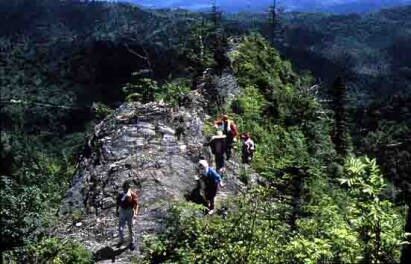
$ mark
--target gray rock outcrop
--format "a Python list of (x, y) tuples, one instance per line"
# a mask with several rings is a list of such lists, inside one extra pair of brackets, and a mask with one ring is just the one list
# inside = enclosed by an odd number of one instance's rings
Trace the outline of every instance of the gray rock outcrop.
[[(204, 99), (196, 90), (189, 94), (187, 105), (177, 110), (160, 103), (143, 104), (137, 103), (126, 103), (109, 116), (97, 126), (79, 163), (77, 174), (60, 210), (61, 225), (56, 232), (61, 236), (70, 237), (82, 243), (96, 255), (98, 260), (111, 262), (111, 257), (100, 257), (105, 252), (113, 253), (116, 263), (130, 263), (132, 258), (138, 257), (143, 236), (147, 234), (157, 234), (162, 231), (164, 221), (170, 206), (177, 201), (186, 201), (199, 184), (196, 179), (198, 175), (197, 164), (200, 155), (208, 155), (203, 145), (206, 140), (203, 134), (203, 128), (206, 118)], [(114, 245), (118, 242), (117, 231), (118, 220), (115, 214), (115, 200), (125, 179), (135, 182), (134, 189), (138, 190), (141, 209), (134, 228), (137, 239), (137, 250), (133, 252), (128, 251), (115, 250)], [(228, 196), (236, 194), (245, 187), (238, 179), (238, 164), (232, 162), (229, 166), (229, 171), (225, 186), (217, 196), (217, 203)], [(184, 131), (179, 141), (177, 131), (180, 133)]]

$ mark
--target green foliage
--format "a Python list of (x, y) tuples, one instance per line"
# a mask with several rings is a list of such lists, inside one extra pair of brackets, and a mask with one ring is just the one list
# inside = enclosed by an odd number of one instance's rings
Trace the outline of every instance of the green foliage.
[(173, 106), (177, 106), (182, 104), (183, 100), (186, 95), (191, 89), (189, 85), (188, 80), (181, 78), (173, 80), (162, 85), (159, 85), (156, 81), (149, 78), (140, 77), (140, 73), (135, 73), (132, 75), (138, 77), (131, 83), (127, 83), (123, 90), (126, 95), (126, 101), (137, 101), (145, 103), (156, 101), (162, 101), (167, 103)]
[(180, 47), (179, 52), (186, 58), (190, 61), (191, 69), (195, 74), (201, 73), (204, 69), (209, 68), (215, 66), (215, 62), (213, 56), (212, 47), (213, 49), (214, 33), (215, 29), (213, 24), (209, 21), (203, 18), (200, 20), (191, 21), (191, 25), (185, 37), (186, 38)]
[[(282, 253), (281, 248), (275, 247), (277, 243), (281, 244), (282, 239), (281, 232), (288, 232), (287, 227), (278, 220), (279, 214), (273, 214), (270, 218), (265, 217), (280, 205), (269, 204), (267, 191), (261, 189), (250, 193), (235, 202), (238, 211), (229, 214), (225, 220), (219, 217), (202, 217), (202, 210), (196, 206), (186, 205), (173, 207), (167, 233), (162, 236), (159, 241), (154, 242), (150, 239), (147, 250), (149, 261), (165, 261), (165, 263), (208, 263), (212, 262), (225, 263), (282, 263), (279, 257)], [(248, 207), (252, 203), (254, 208)]]
[(49, 238), (44, 238), (37, 243), (32, 243), (24, 248), (14, 252), (6, 252), (4, 258), (10, 263), (20, 262), (29, 263), (39, 263), (62, 264), (84, 264), (93, 263), (93, 255), (81, 245), (71, 240), (51, 237)]
[[(293, 231), (284, 220), (284, 216), (288, 214), (290, 207), (282, 201), (276, 199), (278, 193), (274, 189), (258, 188), (233, 201), (230, 208), (233, 210), (224, 220), (218, 216), (212, 217), (202, 217), (202, 210), (198, 206), (186, 205), (181, 205), (173, 207), (170, 217), (167, 232), (160, 237), (147, 239), (145, 251), (147, 261), (163, 261), (167, 263), (208, 263), (212, 262), (229, 263), (358, 263), (364, 260), (368, 254), (363, 250), (367, 247), (361, 236), (362, 230), (359, 225), (366, 225), (374, 221), (365, 217), (359, 218), (357, 206), (365, 202), (349, 196), (344, 189), (332, 186), (334, 191), (330, 193), (330, 185), (320, 177), (315, 177), (308, 183), (312, 191), (312, 197), (304, 209), (308, 217), (303, 217), (297, 221), (297, 228)], [(398, 247), (401, 237), (403, 221), (392, 205), (388, 206), (389, 202), (384, 201), (386, 211), (381, 217), (384, 221), (385, 230), (382, 236), (384, 260), (389, 262), (398, 261), (399, 254)], [(362, 171), (356, 171), (356, 175), (362, 175)], [(390, 224), (395, 224), (397, 228), (391, 228)], [(387, 263), (378, 260), (373, 263)], [(366, 201), (370, 207), (372, 202)]]
[(156, 95), (160, 89), (156, 81), (149, 78), (140, 77), (140, 73), (132, 73), (135, 79), (132, 83), (127, 83), (123, 90), (126, 96), (126, 101), (139, 101), (143, 103), (146, 103), (154, 101)]
[(343, 158), (347, 156), (352, 149), (351, 145), (351, 140), (349, 128), (348, 112), (347, 109), (348, 105), (347, 94), (347, 90), (346, 85), (343, 79), (340, 77), (335, 80), (333, 84), (332, 91), (334, 99), (333, 102), (333, 108), (335, 115), (335, 126), (333, 136), (333, 141), (336, 147), (336, 153)]
[(242, 94), (236, 102), (241, 110), (241, 116), (245, 119), (249, 120), (253, 120), (256, 122), (261, 122), (263, 117), (263, 112), (265, 108), (267, 103), (264, 97), (257, 88), (253, 86), (249, 86), (244, 89)]
[(189, 85), (188, 80), (184, 79), (176, 79), (174, 80), (166, 83), (162, 85), (158, 92), (157, 91), (156, 98), (157, 100), (161, 100), (171, 105), (172, 106), (178, 106), (182, 104), (184, 98), (191, 89)]
[[(184, 263), (388, 263), (399, 261), (399, 247), (403, 233), (402, 211), (383, 196), (385, 184), (375, 162), (365, 158), (357, 159), (349, 158), (344, 167), (336, 163), (336, 155), (329, 135), (333, 123), (329, 113), (306, 88), (311, 78), (300, 78), (292, 72), (291, 66), (281, 60), (276, 52), (260, 37), (252, 36), (245, 39), (232, 54), (236, 75), (244, 89), (242, 93), (233, 103), (233, 117), (241, 131), (250, 132), (258, 147), (253, 162), (252, 167), (268, 180), (270, 187), (256, 187), (228, 202), (229, 214), (224, 218), (220, 216), (203, 216), (201, 207), (184, 204), (173, 207), (165, 233), (156, 238), (152, 237), (146, 241), (145, 258), (146, 262)], [(242, 182), (248, 183), (248, 171), (244, 170), (240, 172)], [(336, 164), (336, 169), (327, 171), (328, 164)], [(214, 131), (211, 126), (206, 126), (207, 135)], [(339, 185), (334, 181), (337, 177), (341, 179)]]
[(290, 63), (281, 59), (277, 51), (270, 46), (270, 44), (259, 35), (251, 35), (243, 40), (237, 49), (230, 54), (233, 61), (233, 67), (239, 82), (242, 87), (246, 88), (245, 93), (249, 92), (250, 87), (254, 87), (264, 96), (265, 100), (258, 96), (255, 99), (262, 102), (265, 106), (262, 112), (266, 114), (265, 118), (268, 117), (276, 123), (297, 124), (303, 121), (307, 122), (317, 118), (317, 111), (321, 109), (319, 103), (308, 93), (304, 89), (311, 84), (311, 79), (306, 76), (299, 78), (293, 70)]
[(42, 263), (65, 264), (89, 264), (93, 263), (92, 256), (91, 252), (90, 252), (81, 245), (69, 240), (54, 238), (46, 238), (36, 244), (30, 245), (25, 253), (25, 258), (27, 262), (32, 263)]
[(92, 107), (95, 113), (95, 115), (98, 120), (100, 120), (111, 114), (114, 111), (110, 107), (102, 103), (93, 103)]
[(75, 170), (74, 164), (75, 160), (74, 153), (78, 152), (79, 147), (83, 145), (84, 137), (82, 133), (75, 135), (68, 136), (61, 140), (51, 140), (47, 137), (20, 135), (16, 134), (12, 135), (2, 133), (1, 142), (6, 155), (13, 157), (9, 160), (9, 174), (1, 175), (0, 188), (0, 203), (2, 209), (0, 213), (1, 225), (1, 247), (6, 248), (23, 245), (28, 242), (36, 240), (38, 236), (44, 234), (55, 221), (56, 213), (62, 198), (70, 183)]
[(245, 38), (231, 55), (236, 75), (240, 83), (244, 88), (242, 93), (233, 104), (233, 108), (239, 113), (235, 119), (242, 131), (249, 131), (259, 146), (254, 161), (254, 167), (261, 173), (268, 177), (272, 177), (273, 168), (280, 169), (292, 166), (303, 167), (314, 162), (309, 156), (316, 153), (318, 158), (327, 159), (332, 155), (332, 146), (327, 135), (331, 123), (317, 99), (309, 93), (307, 88), (310, 84), (311, 78), (306, 75), (300, 78), (294, 73), (290, 63), (282, 60), (274, 49), (261, 37), (256, 34)]
[(345, 165), (345, 178), (339, 179), (341, 184), (349, 187), (350, 196), (356, 200), (350, 205), (350, 209), (353, 213), (351, 223), (357, 229), (365, 243), (365, 258), (372, 263), (398, 262), (399, 256), (398, 248), (401, 242), (404, 222), (400, 211), (394, 207), (393, 203), (382, 197), (383, 192), (386, 185), (375, 160), (371, 160), (365, 157), (363, 158), (348, 158)]
[[(206, 68), (217, 66), (213, 57), (216, 35), (214, 26), (198, 15), (183, 11), (147, 11), (128, 5), (121, 5), (92, 1), (4, 1), (0, 3), (0, 10), (7, 10), (11, 15), (1, 16), (0, 69), (3, 99), (7, 102), (0, 113), (7, 132), (1, 135), (1, 168), (0, 189), (1, 249), (30, 244), (18, 262), (61, 263), (91, 263), (91, 254), (74, 242), (49, 237), (33, 245), (53, 224), (57, 208), (74, 172), (75, 155), (84, 142), (82, 133), (67, 135), (65, 125), (73, 123), (72, 118), (85, 102), (102, 101), (99, 94), (116, 93), (127, 80), (113, 74), (115, 85), (97, 82), (107, 70), (99, 65), (108, 54), (93, 51), (95, 43), (111, 46), (110, 51), (126, 50), (140, 59), (146, 69), (136, 73), (123, 89), (128, 101), (150, 102), (158, 99), (174, 106), (179, 105), (190, 88), (189, 81), (180, 78), (164, 83), (164, 76), (196, 76)], [(258, 145), (252, 167), (268, 180), (267, 186), (255, 188), (228, 202), (229, 212), (227, 218), (203, 216), (202, 207), (189, 204), (177, 205), (172, 208), (165, 233), (158, 237), (146, 237), (145, 260), (152, 263), (392, 263), (399, 261), (399, 247), (403, 233), (403, 212), (386, 197), (386, 185), (375, 161), (364, 158), (348, 158), (344, 167), (336, 163), (335, 152), (329, 137), (333, 123), (328, 112), (310, 91), (313, 80), (309, 75), (300, 76), (295, 73), (290, 62), (282, 60), (278, 52), (259, 35), (251, 35), (242, 39), (230, 54), (235, 74), (243, 90), (233, 106), (233, 116), (242, 131), (249, 131)], [(291, 43), (289, 50), (296, 49), (299, 56), (308, 50), (335, 62), (344, 69), (351, 68), (362, 75), (379, 76), (377, 93), (381, 86), (408, 88), (406, 80), (409, 64), (407, 54), (408, 34), (398, 34), (398, 20), (403, 22), (409, 11), (405, 9), (397, 14), (387, 11), (361, 19), (356, 16), (341, 17), (297, 14), (289, 14), (291, 28), (286, 34), (286, 42)], [(409, 172), (409, 144), (403, 140), (409, 133), (408, 125), (395, 126), (380, 124), (362, 140), (366, 152), (376, 153), (386, 172), (395, 167), (393, 175), (405, 180)], [(95, 104), (97, 118), (102, 118), (112, 111), (105, 104)], [(328, 39), (333, 46), (329, 49), (315, 44), (312, 39)], [(248, 171), (244, 169), (239, 176), (246, 185), (249, 181)], [(204, 130), (207, 135), (215, 134), (213, 126), (209, 123)], [(392, 72), (388, 72), (390, 55), (395, 58)], [(144, 56), (132, 50), (136, 47), (144, 51)], [(387, 43), (387, 31), (394, 41)], [(384, 18), (381, 23), (375, 23), (380, 15)], [(298, 23), (308, 28), (292, 27)], [(243, 29), (230, 28), (238, 33)], [(27, 17), (34, 18), (28, 24)]]

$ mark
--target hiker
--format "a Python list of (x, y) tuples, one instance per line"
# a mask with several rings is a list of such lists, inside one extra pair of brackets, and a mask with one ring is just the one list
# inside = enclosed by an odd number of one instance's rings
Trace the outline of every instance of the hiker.
[(235, 123), (231, 120), (229, 119), (228, 115), (223, 115), (221, 120), (216, 121), (215, 124), (216, 128), (222, 130), (224, 135), (226, 135), (226, 160), (230, 160), (232, 151), (233, 145), (233, 143), (238, 133), (237, 127)]
[(242, 163), (245, 164), (250, 164), (250, 163), (252, 160), (255, 150), (256, 149), (255, 144), (251, 137), (249, 133), (243, 133), (241, 137), (243, 141), (242, 150)]
[(118, 195), (117, 202), (116, 213), (119, 217), (119, 233), (120, 241), (116, 247), (120, 247), (124, 242), (124, 230), (126, 223), (128, 227), (129, 235), (131, 241), (129, 245), (130, 251), (135, 249), (133, 233), (133, 218), (137, 216), (138, 212), (138, 197), (136, 193), (131, 190), (129, 181), (125, 181), (122, 187), (123, 191)]
[(185, 124), (184, 117), (185, 116), (181, 115), (176, 118), (176, 124), (177, 122), (175, 133), (176, 136), (178, 141), (179, 141), (186, 135), (185, 132)]
[(221, 177), (214, 168), (209, 167), (208, 162), (205, 160), (200, 160), (199, 164), (200, 164), (204, 178), (205, 184), (205, 197), (207, 201), (208, 205), (209, 212), (207, 213), (210, 214), (210, 215), (214, 213), (214, 207), (215, 197), (217, 193), (218, 189), (219, 186), (223, 187), (223, 185), (221, 181)]
[(218, 130), (216, 135), (213, 136), (208, 144), (210, 147), (215, 159), (216, 168), (218, 172), (222, 172), (224, 169), (224, 155), (226, 151), (226, 137), (221, 130)]

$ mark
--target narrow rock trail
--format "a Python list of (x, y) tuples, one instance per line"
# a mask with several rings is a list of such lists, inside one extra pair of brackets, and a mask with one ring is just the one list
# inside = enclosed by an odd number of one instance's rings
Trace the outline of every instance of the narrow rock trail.
[[(193, 192), (199, 184), (196, 179), (198, 175), (198, 161), (200, 156), (209, 156), (208, 149), (203, 145), (207, 141), (203, 131), (204, 125), (208, 117), (205, 111), (207, 102), (203, 95), (197, 90), (187, 95), (187, 104), (177, 110), (160, 103), (141, 104), (137, 103), (125, 103), (97, 126), (79, 163), (77, 174), (60, 210), (61, 224), (55, 232), (60, 236), (72, 238), (82, 243), (95, 254), (98, 263), (123, 263), (138, 262), (144, 235), (161, 233), (170, 207), (173, 203), (190, 200)], [(140, 199), (140, 211), (133, 227), (138, 248), (132, 252), (125, 247), (118, 249), (114, 246), (118, 243), (118, 218), (115, 214), (115, 199), (121, 190), (121, 185), (126, 180), (131, 180), (136, 184)], [(236, 160), (228, 162), (224, 188), (218, 193), (216, 201), (217, 208), (227, 198), (245, 190), (246, 186), (239, 180), (240, 166)], [(184, 133), (179, 141), (176, 130), (180, 126), (184, 126)], [(227, 82), (232, 76), (223, 75), (219, 83)]]

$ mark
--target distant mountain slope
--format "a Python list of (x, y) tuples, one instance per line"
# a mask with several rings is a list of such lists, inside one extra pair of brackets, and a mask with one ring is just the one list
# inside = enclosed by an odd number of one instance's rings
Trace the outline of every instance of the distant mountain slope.
[[(337, 13), (361, 13), (375, 11), (380, 9), (404, 5), (411, 4), (411, 0), (329, 0), (325, 1), (321, 0), (277, 0), (278, 5), (288, 11), (324, 12)], [(160, 1), (156, 0), (125, 0), (131, 2), (152, 8), (182, 8), (194, 10), (203, 10), (209, 8), (211, 5), (212, 1), (208, 0), (197, 0), (188, 2), (183, 0), (164, 0)], [(216, 3), (223, 11), (227, 12), (250, 11), (262, 11), (267, 9), (273, 2), (273, 0), (261, 0), (257, 1), (245, 0), (220, 0)]]

